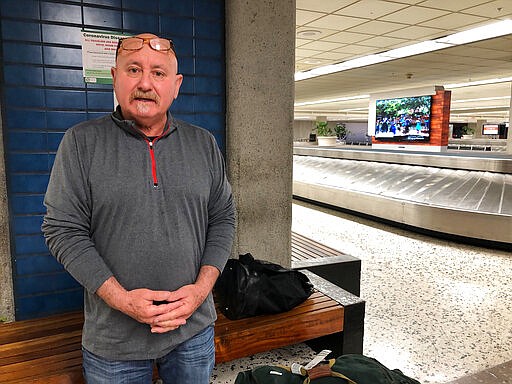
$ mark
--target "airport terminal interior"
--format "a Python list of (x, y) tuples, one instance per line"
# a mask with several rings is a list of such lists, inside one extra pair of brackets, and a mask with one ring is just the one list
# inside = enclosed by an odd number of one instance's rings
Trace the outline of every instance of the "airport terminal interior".
[[(511, 276), (512, 210), (512, 143), (507, 137), (511, 105), (512, 43), (511, 29), (497, 37), (457, 45), (457, 33), (480, 27), (492, 21), (510, 23), (512, 3), (504, 1), (319, 1), (297, 0), (296, 81), (294, 139), (294, 180), (293, 230), (362, 260), (361, 296), (366, 302), (364, 353), (425, 383), (512, 383), (512, 280)], [(450, 92), (451, 100), (441, 149), (431, 130), (430, 147), (421, 145), (422, 138), (404, 139), (403, 119), (393, 116), (396, 127), (383, 129), (378, 106), (387, 100), (435, 93), (431, 86)], [(291, 347), (222, 365), (216, 368), (215, 383), (229, 383), (239, 370), (248, 369), (258, 363), (294, 362), (312, 352), (306, 345), (300, 344)], [(348, 132), (326, 147), (319, 146), (317, 122), (327, 122), (334, 137), (336, 124), (342, 124)], [(419, 43), (425, 40), (439, 44), (450, 42), (453, 46), (439, 52), (436, 47), (424, 48)], [(347, 29), (338, 27), (341, 20), (353, 26)], [(413, 43), (420, 54), (411, 54)], [(402, 21), (409, 25), (396, 28)], [(414, 19), (414, 26), (404, 21)], [(370, 21), (360, 25), (361, 18)]]
[[(512, 384), (512, 135), (509, 124), (512, 107), (512, 0), (296, 0), (295, 53), (295, 93), (293, 127), (293, 176), (292, 231), (361, 260), (360, 297), (365, 303), (363, 353), (425, 384)], [(63, 303), (79, 303), (68, 311), (80, 309), (81, 291), (66, 280), (52, 292), (32, 292), (33, 287), (46, 290), (48, 280), (22, 286), (23, 281), (63, 274), (51, 261), (40, 235), (41, 206), (51, 162), (63, 132), (74, 123), (110, 111), (104, 105), (112, 102), (111, 91), (105, 84), (84, 85), (79, 54), (80, 42), (72, 40), (83, 23), (83, 15), (77, 11), (75, 20), (63, 22), (50, 11), (58, 3), (67, 8), (92, 7), (92, 18), (124, 12), (122, 2), (45, 1), (32, 2), (48, 15), (26, 16), (14, 6), (2, 4), (4, 50), (4, 71), (11, 97), (5, 107), (10, 118), (5, 120), (8, 192), (16, 226), (14, 237), (19, 290), (15, 303), (17, 320), (59, 312)], [(217, 1), (216, 12), (211, 12), (207, 1), (195, 1), (203, 10), (198, 19), (208, 21), (198, 33), (207, 53), (192, 65), (192, 49), (184, 54), (184, 67), (196, 81), (176, 101), (176, 116), (200, 125), (210, 122), (219, 145), (225, 150), (225, 89), (224, 56), (224, 1)], [(301, 343), (220, 364), (215, 367), (212, 384), (233, 383), (238, 372), (264, 364), (304, 364), (316, 354), (307, 344)], [(40, 45), (49, 50), (40, 64), (31, 55), (17, 54), (18, 44), (33, 48)], [(41, 27), (45, 35), (61, 40), (34, 42), (25, 25)], [(138, 31), (139, 3), (127, 1), (129, 11)], [(31, 312), (47, 293), (53, 307)], [(218, 88), (195, 99), (195, 87)], [(31, 83), (31, 77), (44, 76), (50, 84)], [(18, 75), (19, 62), (34, 73)], [(212, 110), (187, 110), (196, 103)], [(332, 136), (333, 142), (321, 145), (322, 136)], [(72, 52), (68, 63), (60, 50)], [(197, 16), (177, 15), (188, 22)], [(161, 7), (174, 7), (175, 3), (160, 2)], [(188, 37), (180, 36), (183, 47), (189, 42)], [(40, 92), (48, 92), (49, 107)], [(26, 100), (17, 93), (31, 91)], [(40, 272), (33, 259), (47, 269)], [(27, 156), (45, 155), (42, 161)]]

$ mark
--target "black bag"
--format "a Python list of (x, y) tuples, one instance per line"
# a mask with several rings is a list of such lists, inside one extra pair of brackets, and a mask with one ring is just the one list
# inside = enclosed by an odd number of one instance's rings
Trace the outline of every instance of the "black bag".
[(421, 384), (416, 380), (411, 378), (403, 374), (400, 370), (396, 369), (391, 370), (375, 359), (363, 355), (355, 354), (347, 354), (334, 359), (329, 360), (327, 364), (320, 364), (307, 371), (302, 367), (298, 373), (292, 373), (291, 367), (275, 366), (262, 366), (238, 373), (235, 384)]
[(279, 265), (256, 259), (249, 253), (244, 255), (240, 255), (238, 259), (229, 259), (215, 286), (215, 296), (221, 311), (226, 317), (232, 320), (258, 315), (285, 312), (304, 302), (313, 293), (313, 286), (306, 275), (301, 272), (283, 267)]

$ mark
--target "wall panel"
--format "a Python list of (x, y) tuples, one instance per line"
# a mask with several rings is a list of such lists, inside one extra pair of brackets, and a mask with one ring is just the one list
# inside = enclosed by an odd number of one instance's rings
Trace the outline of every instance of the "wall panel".
[(93, 30), (131, 34), (150, 32), (174, 39), (180, 64), (178, 69), (186, 76), (180, 96), (172, 108), (176, 117), (201, 125), (213, 132), (223, 152), (225, 143), (224, 0), (181, 0), (177, 1), (101, 0), (77, 1), (39, 0), (1, 0), (0, 5), (0, 53), (2, 125), (4, 140), (10, 223), (16, 318), (25, 319), (78, 309), (82, 307), (82, 289), (49, 254), (39, 227), (44, 213), (43, 199), (56, 151), (65, 131), (74, 124), (109, 113), (113, 107), (112, 87), (108, 85), (96, 85), (83, 83), (81, 63), (81, 32), (84, 28)]

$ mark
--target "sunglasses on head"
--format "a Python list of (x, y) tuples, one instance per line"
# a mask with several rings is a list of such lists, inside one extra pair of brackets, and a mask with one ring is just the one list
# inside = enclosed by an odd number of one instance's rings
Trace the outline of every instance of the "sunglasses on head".
[(119, 39), (116, 51), (116, 58), (121, 48), (128, 51), (136, 51), (142, 49), (145, 43), (148, 43), (149, 47), (156, 51), (165, 52), (172, 51), (175, 56), (176, 56), (175, 48), (173, 43), (171, 40), (157, 37), (152, 38), (132, 37), (126, 37), (128, 38)]

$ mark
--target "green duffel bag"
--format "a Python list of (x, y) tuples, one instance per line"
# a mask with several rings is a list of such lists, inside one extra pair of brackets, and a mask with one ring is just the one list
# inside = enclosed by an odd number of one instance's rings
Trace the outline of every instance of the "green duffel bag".
[(277, 366), (261, 366), (238, 374), (235, 384), (420, 384), (418, 381), (406, 376), (398, 369), (389, 369), (375, 359), (363, 355), (353, 354), (347, 354), (318, 365), (310, 370), (306, 370), (302, 367), (297, 373), (292, 373), (291, 367)]

